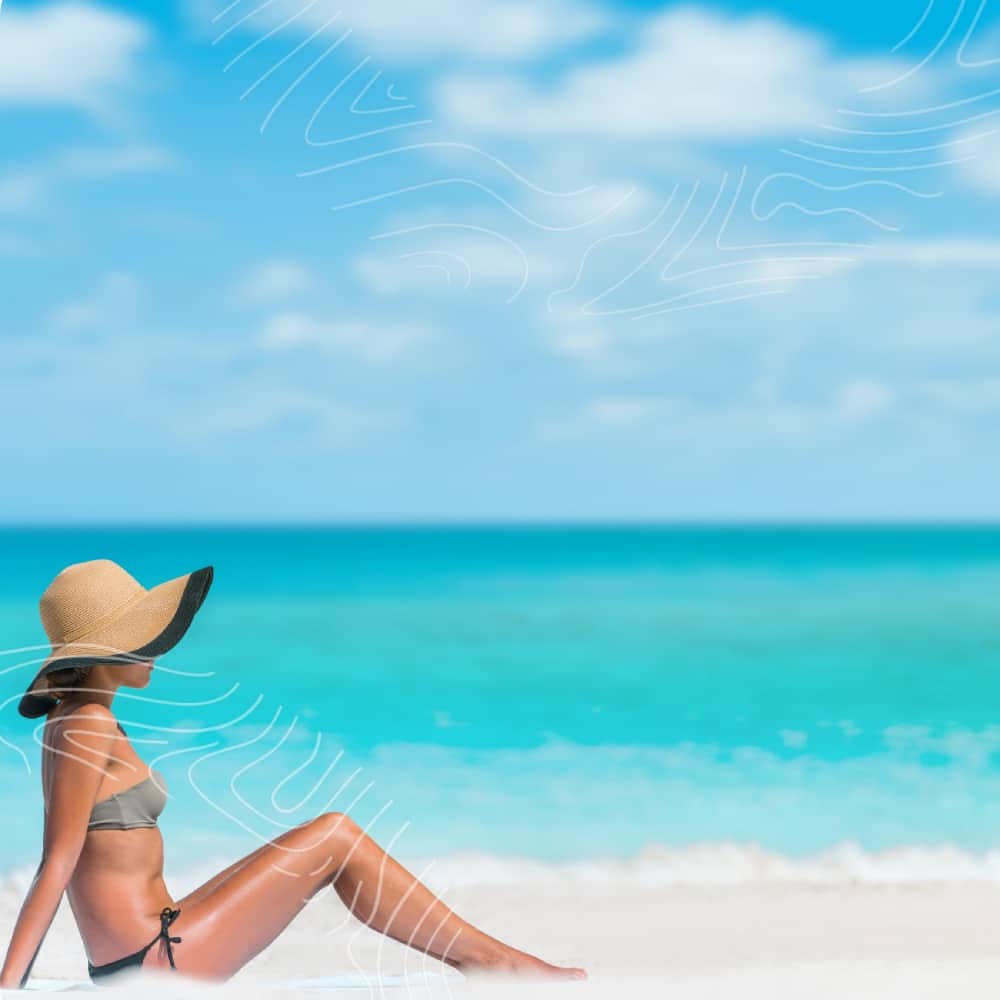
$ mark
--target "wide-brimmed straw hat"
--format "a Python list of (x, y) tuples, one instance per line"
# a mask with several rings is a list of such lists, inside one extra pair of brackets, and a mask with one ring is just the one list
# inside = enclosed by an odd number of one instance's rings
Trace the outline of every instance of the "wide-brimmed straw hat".
[(53, 649), (19, 702), (19, 714), (31, 719), (47, 714), (59, 701), (45, 692), (43, 677), (54, 670), (116, 662), (141, 662), (164, 654), (182, 638), (208, 592), (214, 574), (210, 565), (146, 589), (120, 565), (109, 559), (98, 559), (69, 565), (59, 572), (40, 598), (40, 616)]

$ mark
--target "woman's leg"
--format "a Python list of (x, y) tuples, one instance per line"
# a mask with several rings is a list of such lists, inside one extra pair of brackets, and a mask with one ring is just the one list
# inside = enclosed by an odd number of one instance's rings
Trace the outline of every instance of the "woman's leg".
[[(331, 884), (358, 919), (382, 933), (466, 971), (482, 968), (554, 974), (582, 978), (582, 970), (558, 968), (506, 945), (467, 923), (385, 852), (346, 814), (326, 813), (291, 830), (237, 862), (177, 905), (182, 910), (170, 931), (184, 940), (173, 948), (178, 971), (207, 979), (228, 979), (273, 941), (317, 891)], [(161, 941), (148, 955), (145, 965), (167, 966), (165, 946)]]
[(177, 908), (187, 908), (203, 898), (217, 886), (261, 854), (275, 843), (281, 842), (282, 838), (288, 836), (289, 831), (270, 842), (265, 844), (239, 859), (198, 887), (180, 899), (176, 901)]

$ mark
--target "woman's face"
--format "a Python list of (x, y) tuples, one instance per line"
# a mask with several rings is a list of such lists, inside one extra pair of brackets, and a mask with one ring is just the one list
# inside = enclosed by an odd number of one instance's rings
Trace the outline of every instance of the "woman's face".
[(115, 677), (121, 686), (133, 688), (143, 688), (149, 684), (155, 661), (151, 659), (145, 661), (116, 665), (115, 670)]

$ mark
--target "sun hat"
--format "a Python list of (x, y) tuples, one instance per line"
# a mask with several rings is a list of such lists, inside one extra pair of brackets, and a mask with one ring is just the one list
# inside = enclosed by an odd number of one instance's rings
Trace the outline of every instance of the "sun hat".
[(110, 559), (97, 559), (68, 565), (57, 574), (39, 600), (40, 617), (53, 649), (20, 700), (18, 712), (29, 719), (47, 714), (59, 701), (45, 692), (42, 678), (51, 671), (112, 662), (137, 662), (163, 655), (182, 638), (207, 594), (213, 578), (213, 566), (207, 566), (146, 589), (120, 565)]

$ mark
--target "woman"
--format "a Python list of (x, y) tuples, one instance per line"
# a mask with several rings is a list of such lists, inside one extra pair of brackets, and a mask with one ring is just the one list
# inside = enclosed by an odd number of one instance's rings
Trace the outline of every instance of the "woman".
[(463, 920), (385, 852), (344, 813), (324, 813), (293, 828), (234, 863), (188, 895), (175, 900), (163, 880), (163, 840), (155, 822), (166, 800), (162, 774), (148, 770), (110, 709), (118, 687), (145, 688), (157, 658), (180, 641), (209, 590), (213, 574), (211, 565), (146, 589), (115, 562), (102, 559), (67, 566), (41, 596), (40, 613), (53, 650), (20, 701), (19, 710), (27, 718), (46, 717), (41, 757), (45, 820), (42, 860), (20, 912), (0, 975), (0, 988), (23, 987), (65, 890), (87, 952), (91, 980), (100, 985), (141, 969), (173, 969), (199, 979), (226, 980), (271, 943), (315, 894), (331, 884), (356, 917), (377, 930), (464, 971), (493, 970), (585, 979), (585, 970), (555, 966), (502, 943)]

